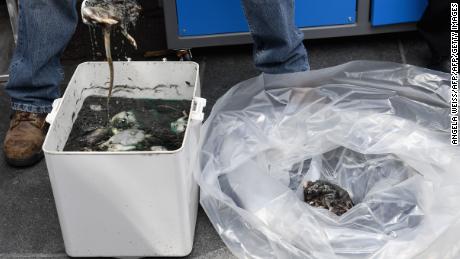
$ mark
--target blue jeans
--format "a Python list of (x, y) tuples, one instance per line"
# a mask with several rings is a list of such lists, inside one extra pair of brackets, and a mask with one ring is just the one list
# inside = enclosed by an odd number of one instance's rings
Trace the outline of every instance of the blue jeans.
[[(37, 113), (47, 113), (51, 111), (53, 100), (60, 96), (59, 87), (63, 77), (63, 71), (60, 64), (60, 57), (75, 30), (78, 20), (76, 9), (76, 0), (20, 0), (19, 5), (19, 21), (18, 42), (10, 67), (10, 79), (5, 90), (11, 96), (12, 109)], [(254, 49), (254, 61), (256, 66), (260, 71), (268, 73), (288, 73), (308, 70), (307, 53), (302, 43), (303, 35), (296, 27), (294, 21), (294, 0), (242, 0), (244, 8), (255, 44)]]
[(54, 99), (59, 98), (59, 85), (63, 78), (63, 71), (60, 64), (60, 57), (75, 30), (78, 21), (78, 17), (75, 0), (21, 0), (19, 3), (19, 17), (18, 40), (17, 44), (10, 67), (10, 76), (9, 81), (6, 87), (6, 91), (11, 98), (12, 109), (37, 113), (47, 113), (51, 111), (52, 107), (51, 105)]
[(295, 26), (294, 0), (242, 0), (242, 2), (251, 33), (254, 43), (254, 62), (257, 68), (262, 72), (275, 74), (296, 72), (309, 70), (309, 66), (307, 52), (302, 42), (304, 34)]

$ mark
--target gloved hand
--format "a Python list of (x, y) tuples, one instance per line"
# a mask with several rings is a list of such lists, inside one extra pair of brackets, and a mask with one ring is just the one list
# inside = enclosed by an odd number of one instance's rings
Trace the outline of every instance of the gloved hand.
[(121, 19), (120, 15), (117, 11), (114, 5), (110, 3), (110, 1), (85, 0), (84, 0), (81, 6), (81, 13), (83, 22), (88, 25), (114, 25), (119, 23)]

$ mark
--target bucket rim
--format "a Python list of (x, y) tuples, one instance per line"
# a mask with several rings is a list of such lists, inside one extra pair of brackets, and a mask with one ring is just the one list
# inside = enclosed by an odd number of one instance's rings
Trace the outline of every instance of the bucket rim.
[[(46, 144), (49, 140), (50, 136), (49, 131), (46, 135), (41, 149), (45, 155), (73, 155), (75, 156), (92, 155), (92, 156), (97, 155), (101, 156), (106, 155), (115, 155), (119, 156), (134, 155), (146, 155), (150, 156), (155, 155), (173, 155), (179, 153), (183, 150), (191, 130), (189, 126), (192, 124), (192, 119), (189, 115), (188, 119), (187, 124), (181, 146), (177, 150), (155, 151), (148, 151), (150, 150), (142, 151), (69, 151), (49, 150)], [(193, 100), (197, 95), (197, 87), (200, 87), (200, 66), (197, 62), (191, 61), (114, 61), (114, 63), (127, 63), (125, 64), (134, 63), (143, 63), (162, 64), (166, 63), (189, 64), (194, 66), (196, 70), (195, 78), (195, 82), (190, 107), (190, 112), (193, 107)], [(88, 61), (79, 64), (76, 68), (70, 80), (69, 79), (69, 84), (74, 81), (74, 78), (81, 67), (86, 66), (92, 64), (106, 64), (106, 61)], [(62, 98), (64, 101), (70, 93), (66, 90), (62, 96)], [(49, 130), (54, 127), (54, 123), (50, 125)]]

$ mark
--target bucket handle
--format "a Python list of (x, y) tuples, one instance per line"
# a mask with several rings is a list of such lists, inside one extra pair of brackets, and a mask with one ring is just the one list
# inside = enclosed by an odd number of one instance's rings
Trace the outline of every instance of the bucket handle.
[(190, 117), (192, 120), (203, 121), (204, 117), (203, 109), (206, 107), (206, 99), (199, 97), (194, 97), (192, 101), (192, 106), (190, 114)]
[(62, 102), (62, 98), (57, 98), (59, 99), (55, 99), (52, 104), (52, 110), (46, 117), (46, 122), (50, 124), (51, 125), (54, 121), (56, 117), (58, 111), (60, 107)]

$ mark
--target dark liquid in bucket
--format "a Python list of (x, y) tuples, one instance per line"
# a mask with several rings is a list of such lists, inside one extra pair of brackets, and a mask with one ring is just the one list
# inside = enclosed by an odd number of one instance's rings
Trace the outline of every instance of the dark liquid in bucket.
[(82, 107), (78, 114), (64, 149), (66, 151), (170, 151), (179, 149), (182, 144), (188, 119), (188, 112), (191, 106), (191, 101), (187, 100), (132, 99), (128, 98), (113, 97), (109, 105), (110, 119), (107, 123), (107, 107), (104, 105), (107, 98), (99, 96), (91, 96), (86, 98)]

